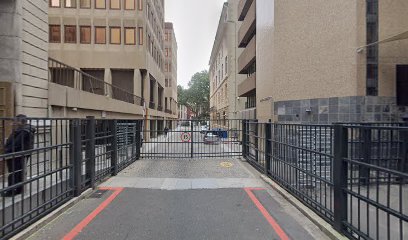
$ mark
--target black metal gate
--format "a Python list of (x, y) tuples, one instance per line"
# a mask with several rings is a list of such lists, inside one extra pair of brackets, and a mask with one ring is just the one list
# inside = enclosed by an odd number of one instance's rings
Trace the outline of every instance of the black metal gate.
[(141, 150), (141, 157), (150, 159), (165, 158), (217, 158), (242, 156), (241, 143), (242, 125), (240, 120), (171, 120), (149, 119), (144, 121), (142, 130), (143, 142)]

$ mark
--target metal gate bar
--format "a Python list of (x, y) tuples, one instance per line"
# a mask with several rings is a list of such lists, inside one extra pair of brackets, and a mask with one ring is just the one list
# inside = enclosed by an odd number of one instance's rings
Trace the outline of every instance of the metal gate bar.
[(242, 125), (240, 120), (171, 120), (149, 119), (144, 121), (142, 135), (144, 140), (141, 151), (141, 158), (154, 159), (163, 158), (167, 159), (194, 158), (211, 158), (234, 157), (242, 155), (241, 145)]

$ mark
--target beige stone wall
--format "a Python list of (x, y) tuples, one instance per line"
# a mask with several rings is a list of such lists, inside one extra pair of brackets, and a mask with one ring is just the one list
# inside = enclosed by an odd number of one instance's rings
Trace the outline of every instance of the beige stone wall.
[(273, 101), (349, 96), (357, 96), (357, 74), (358, 54), (356, 50), (360, 44), (357, 32), (359, 28), (357, 5), (358, 1), (352, 0), (337, 1), (333, 0), (313, 0), (309, 1), (297, 0), (290, 1), (280, 0), (271, 1), (267, 0), (257, 0), (257, 107), (258, 118), (267, 119), (271, 117), (272, 105)]
[(16, 95), (22, 94), (22, 100), (21, 105), (17, 102), (16, 109), (16, 113), (21, 112), (33, 117), (42, 117), (48, 115), (48, 96), (47, 92), (48, 86), (48, 21), (47, 15), (48, 1), (44, 0), (27, 0), (23, 2), (23, 9), (22, 13), (23, 21), (22, 44), (22, 73), (21, 90), (17, 87)]
[[(408, 64), (408, 39), (388, 43), (380, 44), (379, 47), (379, 96), (396, 96), (396, 64)], [(379, 41), (391, 37), (408, 30), (408, 1), (402, 0), (381, 0), (379, 3)]]

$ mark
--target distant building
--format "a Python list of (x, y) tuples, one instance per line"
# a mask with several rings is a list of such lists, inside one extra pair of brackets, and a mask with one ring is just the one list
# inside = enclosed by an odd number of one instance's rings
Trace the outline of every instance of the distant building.
[(177, 115), (177, 43), (175, 34), (173, 24), (167, 21), (165, 24), (164, 42), (165, 68), (164, 67), (165, 74), (165, 89), (164, 93), (165, 101), (165, 112), (173, 115)]
[(237, 32), (240, 26), (239, 22), (237, 20), (237, 14), (238, 0), (230, 0), (224, 3), (215, 38), (209, 63), (210, 67), (209, 73), (210, 83), (210, 117), (218, 127), (231, 128), (237, 128), (237, 126), (231, 126), (230, 124), (236, 124), (236, 121), (227, 121), (231, 119), (237, 119), (240, 111), (244, 109), (245, 98), (239, 98), (237, 91), (237, 83), (242, 81), (243, 77), (237, 74), (237, 56), (241, 51), (237, 47)]

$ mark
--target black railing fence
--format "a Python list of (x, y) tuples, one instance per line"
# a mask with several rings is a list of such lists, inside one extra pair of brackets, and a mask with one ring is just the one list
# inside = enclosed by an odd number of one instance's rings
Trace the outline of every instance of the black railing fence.
[(91, 118), (83, 119), (56, 119), (28, 118), (26, 124), (18, 127), (13, 125), (14, 119), (0, 118), (0, 125), (0, 171), (1, 187), (0, 192), (1, 196), (0, 211), (0, 239), (8, 238), (66, 202), (107, 177), (114, 175), (139, 158), (141, 142), (140, 134), (136, 134), (141, 124), (140, 120), (103, 120)]
[(408, 128), (400, 124), (381, 124), (313, 125), (291, 124), (260, 123), (253, 121), (244, 120), (242, 124), (243, 133), (242, 146), (243, 155), (254, 167), (263, 172), (312, 209), (346, 236), (356, 239), (408, 239)]

